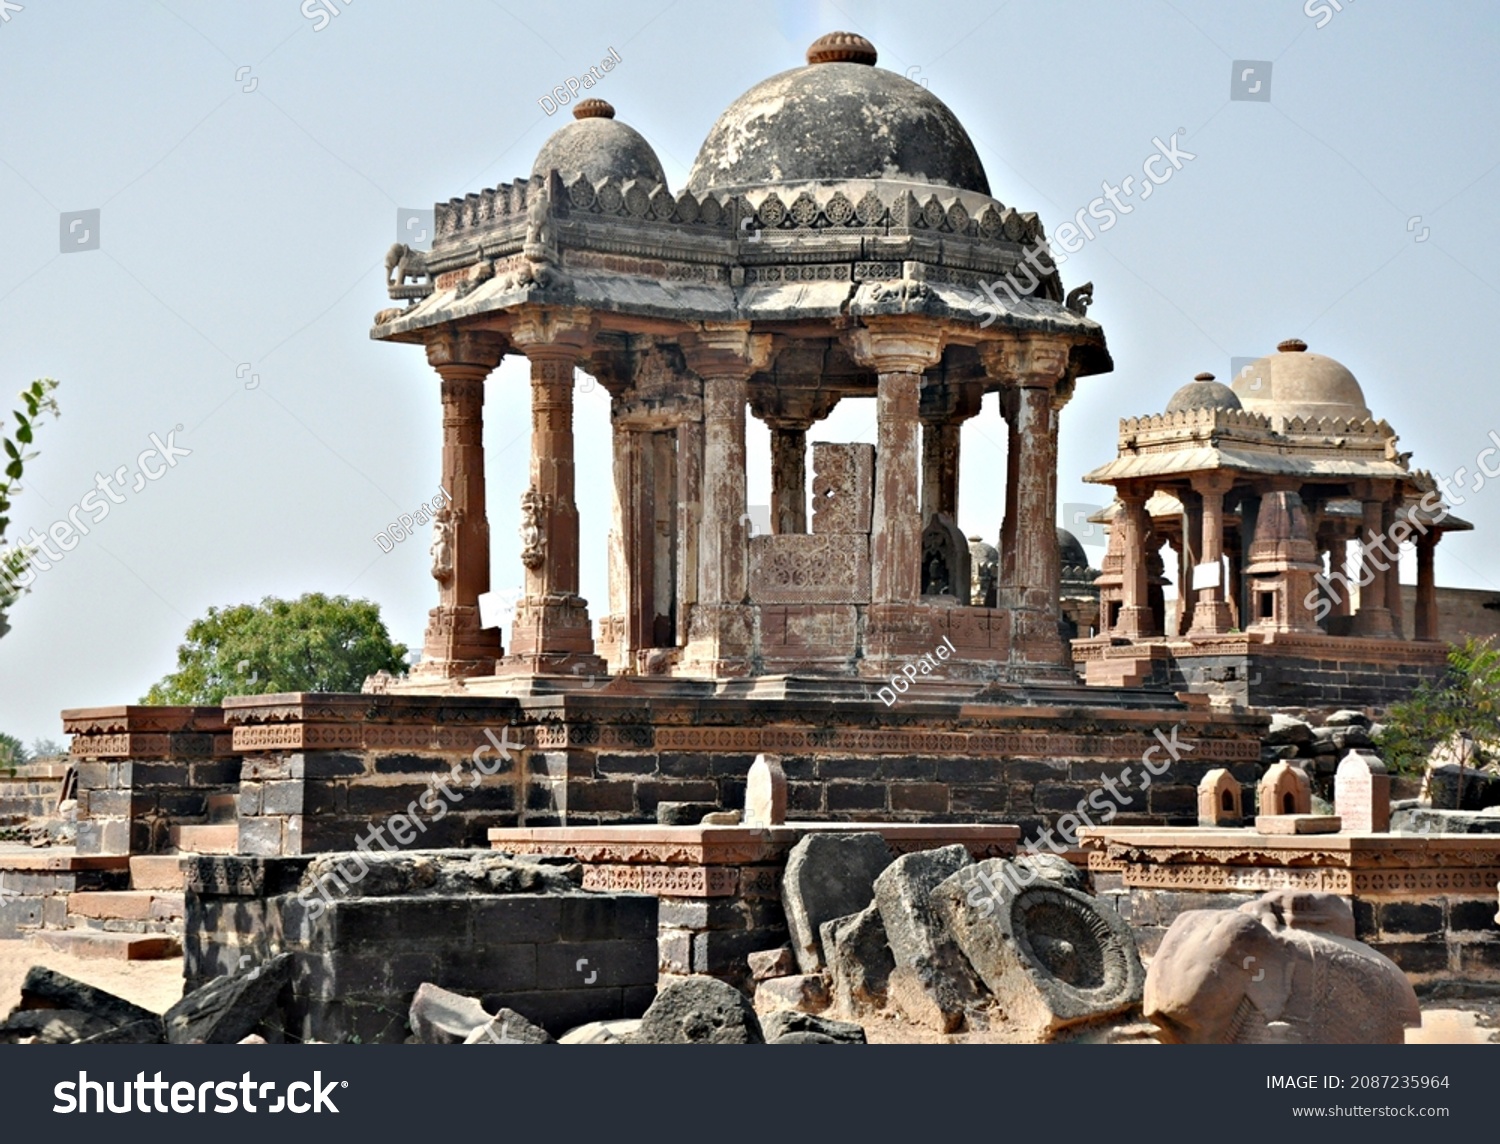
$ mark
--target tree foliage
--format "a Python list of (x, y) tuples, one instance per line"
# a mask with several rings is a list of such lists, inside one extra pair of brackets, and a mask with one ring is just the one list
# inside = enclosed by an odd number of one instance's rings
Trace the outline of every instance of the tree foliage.
[(13, 774), (18, 765), (26, 761), (28, 757), (25, 746), (19, 738), (0, 731), (0, 774)]
[[(0, 423), (0, 465), (0, 542), (10, 523), (8, 514), (14, 497), (22, 490), (20, 482), (26, 463), (35, 458), (36, 452), (27, 448), (33, 443), (35, 428), (46, 415), (59, 416), (59, 409), (53, 393), (59, 383), (49, 377), (32, 382), (19, 396), (24, 408), (11, 411), (17, 425), (11, 437)], [(0, 546), (0, 637), (10, 629), (5, 614), (25, 589), (17, 582), (24, 577), (30, 561), (31, 548), (18, 545)]]
[(1433, 748), (1462, 732), (1469, 731), (1476, 743), (1471, 763), (1477, 766), (1500, 758), (1500, 652), (1489, 640), (1470, 639), (1449, 649), (1447, 670), (1438, 684), (1422, 683), (1409, 700), (1391, 706), (1379, 741), (1386, 760), (1401, 770), (1420, 771)]
[(378, 671), (403, 672), (406, 646), (392, 642), (376, 603), (311, 592), (293, 601), (267, 597), (261, 603), (209, 609), (204, 617), (190, 624), (177, 656), (178, 669), (155, 684), (142, 701), (149, 704), (211, 705), (220, 703), (225, 696), (305, 691), (358, 692), (365, 678)]

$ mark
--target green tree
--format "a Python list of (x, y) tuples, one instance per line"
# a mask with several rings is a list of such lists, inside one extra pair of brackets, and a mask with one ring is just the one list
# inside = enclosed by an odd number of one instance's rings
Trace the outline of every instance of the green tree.
[(1447, 670), (1439, 682), (1421, 684), (1409, 700), (1393, 705), (1387, 714), (1379, 744), (1388, 763), (1403, 771), (1420, 771), (1433, 748), (1465, 730), (1476, 740), (1471, 764), (1478, 766), (1494, 760), (1500, 751), (1500, 651), (1487, 640), (1468, 639), (1463, 645), (1454, 645), (1449, 649)]
[(59, 415), (59, 410), (53, 392), (58, 384), (54, 379), (45, 378), (34, 381), (19, 394), (26, 411), (13, 410), (16, 426), (13, 437), (8, 435), (0, 423), (0, 446), (3, 450), (4, 469), (0, 476), (0, 637), (10, 629), (5, 615), (35, 575), (28, 571), (32, 549), (22, 545), (3, 545), (3, 539), (10, 521), (8, 515), (13, 498), (21, 491), (20, 481), (26, 464), (37, 455), (26, 448), (33, 443), (35, 427), (46, 414)]
[(28, 756), (23, 743), (19, 738), (5, 733), (0, 733), (0, 773), (13, 775), (17, 765), (26, 761)]
[(211, 705), (220, 703), (225, 696), (303, 691), (358, 692), (365, 678), (378, 671), (404, 672), (405, 645), (393, 643), (375, 602), (311, 593), (292, 601), (268, 597), (260, 603), (209, 609), (206, 615), (189, 626), (177, 657), (178, 669), (155, 684), (141, 702), (149, 704)]

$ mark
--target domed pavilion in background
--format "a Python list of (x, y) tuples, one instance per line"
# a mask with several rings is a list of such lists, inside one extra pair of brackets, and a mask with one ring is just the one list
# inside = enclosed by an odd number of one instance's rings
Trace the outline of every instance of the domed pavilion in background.
[[(1076, 683), (1060, 608), (1056, 498), (1057, 422), (1078, 378), (1112, 369), (1102, 329), (1066, 297), (1037, 217), (996, 200), (971, 140), (953, 113), (924, 87), (880, 67), (868, 40), (836, 32), (810, 47), (807, 64), (765, 80), (728, 107), (711, 129), (684, 188), (672, 190), (649, 143), (600, 100), (587, 99), (541, 149), (530, 178), (438, 205), (432, 251), (392, 250), (391, 297), (408, 304), (378, 314), (374, 338), (421, 345), (440, 378), (444, 415), (443, 483), (455, 498), (433, 544), (439, 593), (418, 667), (395, 690), (453, 686), (484, 695), (567, 689), (603, 675), (712, 681), (751, 676), (887, 677), (946, 641), (945, 686)], [(509, 634), (484, 626), (480, 599), (491, 587), (481, 426), (484, 380), (507, 353), (529, 360), (532, 406), (530, 484), (522, 499), (524, 587)], [(609, 533), (609, 600), (605, 612), (579, 596), (580, 521), (574, 498), (573, 370), (593, 375), (612, 396), (614, 508)], [(968, 542), (959, 526), (960, 426), (997, 392), (1010, 445), (994, 602), (972, 597)], [(772, 449), (771, 535), (749, 535), (746, 496), (746, 411), (769, 426)], [(809, 433), (842, 400), (873, 399), (878, 443), (811, 445), (812, 514), (808, 519)], [(1019, 282), (1019, 301), (976, 307), (982, 283)]]
[[(1244, 703), (1377, 705), (1406, 696), (1419, 680), (1441, 672), (1447, 645), (1440, 641), (1433, 556), (1443, 532), (1472, 528), (1447, 512), (1430, 474), (1411, 469), (1390, 425), (1374, 419), (1357, 380), (1345, 367), (1293, 338), (1243, 370), (1230, 388), (1205, 373), (1175, 392), (1163, 413), (1121, 420), (1117, 457), (1084, 478), (1114, 487), (1118, 500), (1105, 514), (1111, 531), (1100, 586), (1100, 634), (1072, 643), (1088, 682), (1115, 686), (1154, 683), (1232, 694)], [(1393, 553), (1409, 542), (1418, 555), (1415, 615), (1404, 616), (1397, 564), (1374, 545)], [(1178, 597), (1172, 609), (1163, 600), (1163, 544), (1176, 553)], [(1359, 547), (1357, 568), (1350, 560), (1350, 542)]]

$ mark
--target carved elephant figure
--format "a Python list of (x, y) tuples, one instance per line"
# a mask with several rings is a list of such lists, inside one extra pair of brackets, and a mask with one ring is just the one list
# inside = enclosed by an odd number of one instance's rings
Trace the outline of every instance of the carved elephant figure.
[(1334, 895), (1277, 891), (1233, 910), (1187, 911), (1173, 922), (1148, 970), (1142, 1007), (1165, 1043), (1237, 1043), (1402, 1044), (1405, 1028), (1420, 1024), (1421, 1016), (1411, 983), (1395, 963), (1355, 938), (1353, 916), (1347, 901)]

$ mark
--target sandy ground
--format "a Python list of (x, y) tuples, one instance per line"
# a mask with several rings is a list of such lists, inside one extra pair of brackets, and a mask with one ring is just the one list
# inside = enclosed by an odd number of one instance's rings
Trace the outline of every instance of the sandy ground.
[[(81, 959), (18, 940), (0, 941), (0, 1015), (9, 1012), (19, 1000), (20, 985), (30, 967), (39, 964), (99, 987), (160, 1013), (164, 1011), (182, 996), (182, 959), (130, 962), (102, 959)], [(1407, 1032), (1407, 1044), (1493, 1044), (1500, 1035), (1500, 999), (1478, 1002), (1441, 1001), (1423, 1005), (1423, 1026)], [(866, 1034), (873, 1044), (993, 1044), (1016, 1043), (1016, 1037), (1000, 1031), (941, 1036), (892, 1016), (883, 1015), (865, 1019)], [(1087, 1031), (1070, 1039), (1081, 1041), (1123, 1044), (1155, 1044), (1150, 1024), (1140, 1021)]]
[(182, 997), (183, 963), (181, 957), (156, 961), (122, 961), (110, 959), (81, 959), (22, 940), (0, 940), (0, 1014), (8, 1013), (19, 1001), (20, 988), (27, 972), (33, 965), (41, 965), (103, 989), (156, 1012), (163, 1012)]

